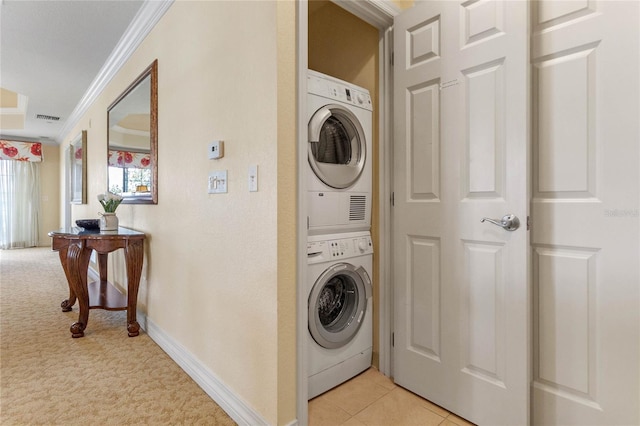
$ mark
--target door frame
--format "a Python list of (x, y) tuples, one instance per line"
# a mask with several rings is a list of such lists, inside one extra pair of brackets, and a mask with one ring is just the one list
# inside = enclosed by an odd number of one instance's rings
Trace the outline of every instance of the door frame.
[[(391, 145), (393, 128), (392, 103), (392, 70), (391, 59), (392, 41), (391, 34), (394, 18), (401, 10), (390, 0), (367, 0), (360, 2), (354, 2), (347, 0), (331, 0), (331, 1), (379, 30), (379, 104), (374, 106), (380, 119), (378, 148), (380, 153), (379, 168), (379, 226), (381, 241), (376, 250), (379, 259), (378, 270), (380, 279), (379, 286), (379, 356), (380, 371), (387, 376), (391, 375), (391, 343), (390, 339), (393, 319), (391, 277), (391, 206), (389, 202), (393, 185), (392, 178), (392, 149)], [(298, 183), (297, 196), (298, 200), (297, 213), (297, 303), (297, 349), (296, 353), (297, 387), (296, 398), (297, 424), (308, 424), (308, 369), (306, 339), (308, 317), (307, 300), (304, 283), (307, 278), (307, 259), (306, 255), (307, 233), (307, 205), (302, 201), (306, 199), (306, 170), (303, 166), (307, 160), (307, 113), (307, 85), (306, 74), (308, 67), (308, 7), (307, 0), (296, 0), (297, 5), (296, 24), (297, 56), (296, 60), (298, 161), (297, 179)]]

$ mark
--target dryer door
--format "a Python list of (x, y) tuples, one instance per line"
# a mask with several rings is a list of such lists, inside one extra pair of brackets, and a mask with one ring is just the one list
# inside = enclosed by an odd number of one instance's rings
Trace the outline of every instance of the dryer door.
[(342, 347), (351, 341), (357, 333), (361, 325), (366, 312), (368, 298), (371, 297), (371, 282), (369, 276), (362, 267), (356, 269), (353, 265), (345, 263), (339, 263), (331, 266), (318, 278), (311, 291), (308, 302), (309, 330), (312, 337), (320, 346), (330, 349)]
[(349, 110), (342, 106), (335, 104), (330, 104), (319, 109), (311, 118), (308, 129), (309, 141), (308, 159), (311, 167), (317, 177), (324, 183), (332, 188), (343, 189), (350, 187), (357, 181), (364, 167), (366, 159), (366, 142), (362, 126), (356, 116)]

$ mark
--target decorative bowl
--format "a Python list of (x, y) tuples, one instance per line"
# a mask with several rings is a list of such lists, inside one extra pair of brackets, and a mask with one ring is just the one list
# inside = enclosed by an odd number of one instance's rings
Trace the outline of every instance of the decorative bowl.
[(76, 220), (76, 225), (83, 228), (88, 230), (99, 229), (99, 219), (79, 219), (81, 220)]

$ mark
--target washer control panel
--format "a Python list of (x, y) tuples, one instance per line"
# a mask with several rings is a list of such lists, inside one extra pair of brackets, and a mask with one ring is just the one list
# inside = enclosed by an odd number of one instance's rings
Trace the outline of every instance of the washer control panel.
[(373, 253), (373, 246), (371, 238), (368, 234), (366, 235), (354, 235), (342, 238), (334, 238), (325, 240), (317, 239), (309, 239), (307, 246), (308, 263), (311, 264), (351, 258), (354, 257)]

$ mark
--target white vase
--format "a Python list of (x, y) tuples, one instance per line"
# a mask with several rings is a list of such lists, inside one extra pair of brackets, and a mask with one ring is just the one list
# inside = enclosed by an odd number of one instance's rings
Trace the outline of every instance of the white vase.
[(101, 231), (118, 231), (119, 222), (118, 218), (115, 213), (104, 212), (106, 213), (101, 213), (100, 222), (99, 226)]

